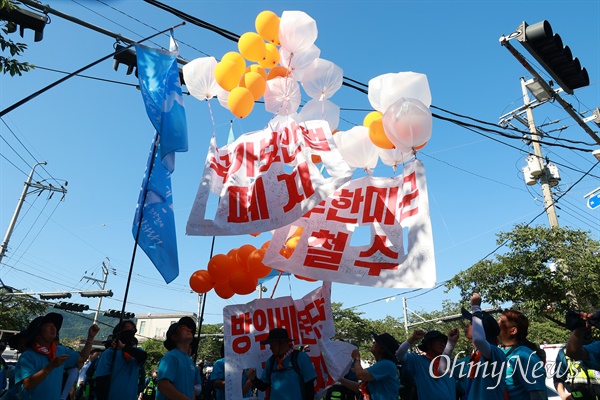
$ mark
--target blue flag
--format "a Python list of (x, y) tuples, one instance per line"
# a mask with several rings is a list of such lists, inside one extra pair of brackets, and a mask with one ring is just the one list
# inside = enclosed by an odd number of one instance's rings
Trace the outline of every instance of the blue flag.
[[(132, 231), (135, 239), (139, 226), (140, 232), (138, 243), (168, 284), (179, 275), (177, 248), (171, 185), (171, 174), (174, 170), (175, 151), (187, 151), (188, 146), (186, 118), (175, 51), (166, 51), (147, 47), (137, 44), (136, 51), (139, 83), (147, 114), (156, 131), (153, 142), (137, 205)], [(152, 165), (152, 173), (147, 173)]]
[[(143, 214), (138, 243), (163, 277), (166, 283), (173, 281), (179, 274), (177, 246), (173, 209), (170, 172), (162, 165), (159, 156), (159, 151), (155, 151), (154, 146), (160, 149), (160, 143), (157, 143), (159, 133), (155, 133), (153, 142), (139, 197), (135, 215), (132, 232), (135, 239), (140, 223), (140, 213), (142, 209), (141, 205), (144, 200), (144, 193), (147, 193), (143, 208)], [(152, 170), (150, 176), (147, 175), (152, 162)]]

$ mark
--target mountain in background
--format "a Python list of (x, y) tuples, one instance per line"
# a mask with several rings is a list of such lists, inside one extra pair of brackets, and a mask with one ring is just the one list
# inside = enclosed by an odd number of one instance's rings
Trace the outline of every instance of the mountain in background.
[[(86, 338), (88, 330), (93, 322), (94, 316), (94, 312), (84, 313), (69, 312), (52, 308), (47, 312), (55, 312), (61, 314), (63, 317), (63, 323), (60, 332), (60, 336), (61, 340), (82, 338)], [(95, 340), (106, 340), (107, 336), (111, 334), (114, 327), (119, 321), (119, 319), (105, 316), (99, 313), (97, 324), (100, 328), (100, 330)]]

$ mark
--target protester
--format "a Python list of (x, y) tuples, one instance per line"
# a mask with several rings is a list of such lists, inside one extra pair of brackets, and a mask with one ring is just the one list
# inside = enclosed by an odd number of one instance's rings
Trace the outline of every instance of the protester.
[(63, 317), (57, 313), (51, 313), (38, 317), (30, 323), (26, 331), (30, 341), (26, 344), (27, 349), (18, 360), (15, 373), (15, 379), (17, 383), (22, 383), (23, 389), (22, 400), (36, 400), (40, 399), (49, 400), (60, 400), (63, 374), (65, 369), (83, 365), (84, 361), (88, 358), (94, 338), (100, 329), (94, 324), (89, 328), (86, 343), (80, 353), (60, 345), (56, 345), (54, 341), (62, 325)]
[(95, 377), (96, 381), (96, 392), (98, 400), (136, 400), (138, 396), (138, 383), (139, 371), (141, 367), (147, 359), (147, 355), (145, 351), (137, 346), (137, 340), (135, 337), (136, 329), (135, 324), (131, 321), (126, 320), (119, 323), (113, 330), (113, 340), (110, 347), (105, 350), (100, 357), (96, 369)]
[[(215, 389), (216, 400), (225, 400), (225, 369), (224, 348), (224, 344), (221, 347), (221, 358), (215, 361), (213, 365), (213, 369), (208, 379), (212, 382), (212, 385)], [(244, 398), (252, 397), (252, 382), (248, 378), (245, 371), (242, 372), (242, 392)]]
[(154, 370), (150, 376), (146, 378), (144, 388), (138, 399), (141, 400), (155, 400), (157, 387), (158, 377), (158, 371)]
[(536, 353), (536, 346), (527, 340), (529, 321), (525, 315), (518, 310), (507, 309), (501, 315), (498, 322), (500, 328), (499, 339), (507, 359), (505, 381), (508, 395), (511, 400), (538, 400), (547, 399), (545, 380), (546, 376), (544, 363)]
[[(396, 355), (402, 366), (403, 372), (411, 376), (416, 387), (417, 394), (418, 398), (427, 399), (456, 400), (456, 380), (449, 374), (442, 374), (439, 370), (440, 357), (444, 350), (449, 337), (456, 341), (458, 338), (458, 330), (456, 329), (449, 332), (447, 336), (436, 330), (433, 330), (426, 333), (422, 330), (415, 330), (411, 336), (399, 346)], [(407, 352), (413, 344), (422, 339), (418, 347), (424, 354), (422, 355)]]
[[(78, 378), (77, 389), (75, 397), (76, 400), (83, 400), (94, 399), (93, 390), (93, 386), (92, 382), (94, 381), (93, 376), (97, 362), (103, 350), (101, 349), (93, 348), (87, 361), (84, 365), (79, 372)], [(92, 370), (89, 369), (93, 366)], [(88, 375), (88, 371), (90, 372)]]
[(168, 399), (173, 400), (194, 400), (195, 381), (197, 378), (197, 369), (188, 354), (194, 336), (196, 331), (196, 326), (194, 320), (189, 317), (183, 317), (176, 323), (171, 325), (168, 330), (164, 344), (165, 348), (169, 350), (161, 360), (159, 364), (158, 373), (158, 391), (156, 395), (156, 400), (164, 400)]
[(474, 350), (471, 355), (461, 359), (455, 364), (448, 365), (447, 361), (451, 358), (452, 352), (460, 335), (451, 335), (440, 360), (440, 371), (451, 374), (459, 383), (460, 391), (464, 391), (463, 400), (505, 400), (505, 384), (502, 369), (506, 362), (506, 357), (503, 351), (498, 347), (498, 336), (500, 329), (496, 320), (489, 314), (481, 310), (481, 296), (475, 292), (470, 299), (472, 313), (463, 308), (461, 312), (463, 317), (469, 321), (465, 328), (465, 337), (473, 342)]
[(249, 368), (246, 373), (249, 379), (258, 390), (263, 391), (270, 390), (270, 400), (312, 400), (314, 396), (314, 382), (316, 378), (316, 371), (307, 353), (294, 350), (293, 339), (289, 337), (287, 329), (282, 328), (275, 328), (269, 331), (267, 339), (260, 342), (262, 344), (269, 344), (272, 355), (267, 361), (260, 379), (256, 376), (255, 368)]
[[(588, 367), (588, 362), (580, 360), (574, 360), (564, 354), (564, 349), (559, 349), (554, 366), (553, 379), (555, 388), (562, 400), (596, 400), (600, 394), (600, 371), (596, 371)], [(584, 344), (589, 344), (592, 342), (591, 329), (587, 328), (584, 340)]]
[(596, 370), (600, 370), (600, 341), (595, 341), (589, 344), (584, 343), (586, 329), (592, 327), (600, 328), (600, 312), (593, 314), (577, 311), (567, 312), (567, 326), (572, 332), (567, 343), (565, 352), (568, 357), (577, 360), (589, 361), (589, 366)]
[(365, 370), (361, 363), (361, 357), (358, 349), (352, 350), (353, 366), (354, 372), (359, 380), (359, 382), (352, 381), (345, 378), (340, 379), (341, 384), (357, 392), (362, 392), (364, 397), (373, 400), (382, 400), (397, 399), (400, 386), (396, 364), (397, 360), (395, 355), (399, 345), (395, 338), (388, 333), (384, 333), (380, 335), (372, 332), (374, 342), (371, 348), (371, 352), (376, 360), (375, 364)]

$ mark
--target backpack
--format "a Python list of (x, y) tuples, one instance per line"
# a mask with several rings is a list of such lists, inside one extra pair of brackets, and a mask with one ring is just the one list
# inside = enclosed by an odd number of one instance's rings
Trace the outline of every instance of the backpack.
[[(299, 350), (294, 350), (291, 354), (291, 364), (293, 369), (298, 376), (303, 400), (305, 397), (304, 389), (305, 384), (303, 378), (302, 373), (299, 367), (298, 360), (298, 356), (300, 352)], [(274, 357), (270, 357), (267, 361), (266, 366), (265, 365), (268, 380), (271, 382), (271, 376), (273, 369)], [(267, 391), (266, 399), (268, 400), (270, 393), (270, 387)]]
[(157, 382), (153, 378), (149, 378), (142, 392), (142, 399), (145, 400), (154, 400), (156, 395), (157, 386)]

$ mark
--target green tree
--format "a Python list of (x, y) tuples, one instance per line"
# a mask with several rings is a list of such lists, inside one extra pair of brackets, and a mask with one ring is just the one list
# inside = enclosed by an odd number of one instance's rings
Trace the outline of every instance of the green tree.
[(0, 328), (7, 330), (24, 330), (32, 319), (39, 315), (43, 315), (46, 311), (48, 307), (45, 303), (41, 302), (30, 296), (15, 296), (11, 294), (15, 289), (4, 287), (0, 288)]
[(221, 358), (221, 347), (223, 343), (223, 324), (204, 324), (202, 327), (202, 334), (206, 334), (211, 336), (205, 336), (200, 338), (198, 354), (198, 360), (202, 360), (206, 363), (214, 363), (216, 360)]
[[(34, 65), (24, 62), (18, 60), (14, 57), (22, 55), (28, 46), (25, 43), (15, 42), (5, 37), (16, 28), (14, 22), (2, 21), (0, 37), (0, 48), (2, 52), (8, 51), (11, 57), (0, 56), (0, 65), (4, 74), (8, 73), (12, 76), (17, 75), (21, 76), (22, 72), (26, 72), (36, 67)], [(0, 0), (0, 10), (9, 10), (15, 7), (16, 2), (13, 0)]]
[(485, 301), (493, 304), (514, 303), (527, 310), (530, 318), (542, 316), (549, 311), (556, 313), (563, 321), (565, 311), (575, 308), (591, 311), (600, 305), (600, 293), (597, 289), (600, 270), (600, 242), (593, 240), (587, 232), (566, 228), (531, 227), (526, 225), (516, 225), (512, 231), (499, 233), (497, 240), (498, 245), (506, 244), (508, 251), (504, 254), (496, 256), (495, 260), (483, 260), (453, 277), (447, 285), (448, 290), (457, 286), (466, 300), (474, 292), (479, 292)]
[(158, 365), (161, 359), (166, 353), (167, 351), (163, 344), (163, 341), (158, 340), (154, 339), (148, 339), (141, 343), (141, 347), (145, 350), (148, 356), (145, 365), (145, 369), (148, 375), (152, 373), (151, 372), (158, 369)]

